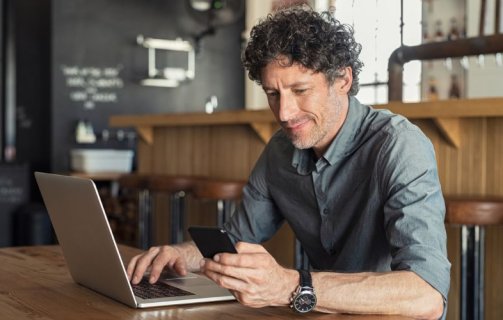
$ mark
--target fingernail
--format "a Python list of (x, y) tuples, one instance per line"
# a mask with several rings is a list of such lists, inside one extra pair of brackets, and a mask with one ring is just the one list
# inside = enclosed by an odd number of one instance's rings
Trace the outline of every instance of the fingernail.
[(200, 262), (200, 267), (204, 267), (205, 263), (206, 263), (205, 259), (201, 259)]
[(149, 278), (149, 281), (152, 285), (154, 283), (156, 279), (154, 278), (156, 277), (152, 276)]
[(218, 254), (216, 255), (215, 255), (213, 259), (215, 262), (219, 262), (220, 260), (220, 255)]
[(136, 275), (133, 279), (133, 283), (135, 283), (139, 282), (139, 277), (137, 276)]

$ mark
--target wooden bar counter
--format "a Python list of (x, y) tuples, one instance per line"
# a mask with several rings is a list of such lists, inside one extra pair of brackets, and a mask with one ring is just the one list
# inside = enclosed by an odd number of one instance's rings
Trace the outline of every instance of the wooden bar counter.
[[(210, 177), (234, 179), (246, 179), (269, 138), (277, 128), (273, 115), (269, 110), (251, 111), (235, 111), (217, 112), (213, 114), (172, 114), (115, 116), (110, 119), (110, 126), (136, 128), (140, 136), (138, 147), (138, 172), (156, 173), (206, 175)], [(421, 128), (432, 141), (436, 151), (440, 178), (444, 194), (453, 195), (503, 195), (503, 98), (488, 98), (411, 103), (393, 103), (377, 106), (405, 116)], [(503, 256), (500, 251), (503, 246), (503, 230), (499, 227), (490, 227), (486, 234), (486, 319), (503, 319), (503, 273), (499, 272), (503, 266)], [(459, 251), (458, 228), (448, 227), (448, 244), (449, 258), (453, 264), (448, 319), (458, 319)], [(293, 235), (287, 226), (265, 246), (285, 266), (291, 266), (293, 262)], [(198, 223), (215, 220), (200, 216), (192, 208), (188, 223)], [(166, 242), (168, 238), (163, 234), (168, 220), (163, 220), (157, 241)]]
[[(121, 320), (156, 319), (194, 320), (231, 319), (289, 319), (380, 320), (407, 320), (403, 317), (330, 315), (314, 312), (306, 315), (295, 313), (288, 308), (270, 308), (254, 309), (245, 307), (236, 302), (198, 304), (144, 309), (134, 309), (79, 285), (73, 282), (66, 267), (65, 261), (58, 246), (4, 248), (0, 249), (0, 320), (16, 320), (39, 319), (49, 320), (70, 319), (74, 320), (93, 319)], [(137, 249), (121, 246), (120, 250), (126, 262), (133, 254), (139, 253)]]

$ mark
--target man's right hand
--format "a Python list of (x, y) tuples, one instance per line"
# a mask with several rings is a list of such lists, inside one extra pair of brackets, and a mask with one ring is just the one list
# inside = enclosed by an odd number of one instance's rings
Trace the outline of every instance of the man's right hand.
[(166, 267), (174, 271), (178, 274), (183, 276), (187, 274), (187, 262), (181, 251), (181, 248), (174, 246), (170, 246), (165, 246), (152, 247), (147, 251), (132, 258), (127, 267), (127, 275), (132, 284), (138, 284), (147, 270), (150, 270), (149, 282), (154, 283), (158, 280), (162, 271)]

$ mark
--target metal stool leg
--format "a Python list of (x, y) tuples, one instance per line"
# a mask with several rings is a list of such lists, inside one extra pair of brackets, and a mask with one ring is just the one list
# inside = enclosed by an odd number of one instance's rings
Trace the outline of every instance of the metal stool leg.
[(229, 220), (233, 213), (236, 207), (236, 205), (235, 201), (231, 200), (225, 200), (219, 199), (221, 200), (217, 200), (217, 226), (222, 228), (224, 224)]
[(183, 242), (183, 236), (185, 224), (184, 204), (185, 198), (185, 192), (181, 191), (171, 195), (170, 199), (171, 203), (171, 243), (175, 244)]
[(186, 226), (185, 205), (186, 198), (186, 194), (184, 191), (180, 191), (182, 192), (179, 192), (179, 216), (178, 235), (179, 235), (178, 239), (178, 243), (179, 243), (183, 242), (184, 238), (184, 233)]
[(224, 223), (228, 221), (230, 219), (236, 208), (236, 202), (232, 200), (225, 200), (224, 203)]
[(468, 273), (468, 238), (469, 236), (468, 231), (468, 227), (463, 225), (461, 228), (461, 259), (460, 282), (460, 320), (467, 320), (467, 310), (468, 306), (467, 305), (468, 299), (467, 295), (468, 291), (467, 285)]
[(225, 222), (225, 207), (224, 200), (219, 199), (221, 200), (217, 200), (217, 225), (218, 227), (222, 227)]
[(138, 196), (138, 242), (139, 240), (138, 246), (142, 249), (148, 249), (152, 242), (152, 218), (151, 201), (150, 194), (148, 190), (140, 190)]
[(480, 320), (484, 319), (484, 237), (485, 235), (484, 228), (480, 226), (469, 226), (463, 225), (461, 228), (461, 278), (460, 307), (461, 320)]
[(475, 228), (478, 233), (478, 237), (475, 238), (478, 239), (478, 246), (477, 244), (478, 252), (478, 262), (477, 260), (478, 268), (478, 278), (477, 282), (478, 286), (478, 311), (479, 319), (484, 319), (484, 284), (485, 280), (484, 279), (485, 257), (485, 231), (484, 227), (480, 226), (476, 226)]

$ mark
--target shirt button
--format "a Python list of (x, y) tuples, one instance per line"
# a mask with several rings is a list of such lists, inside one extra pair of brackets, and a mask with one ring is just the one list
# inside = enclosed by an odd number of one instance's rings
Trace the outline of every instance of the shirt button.
[(323, 211), (323, 214), (326, 215), (328, 214), (328, 209), (325, 208)]

